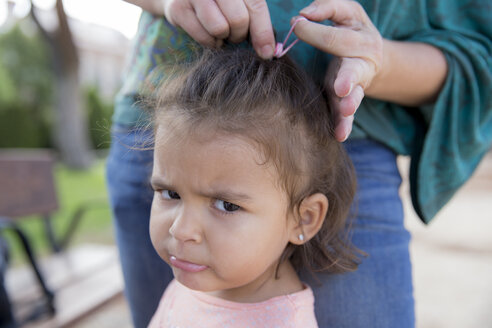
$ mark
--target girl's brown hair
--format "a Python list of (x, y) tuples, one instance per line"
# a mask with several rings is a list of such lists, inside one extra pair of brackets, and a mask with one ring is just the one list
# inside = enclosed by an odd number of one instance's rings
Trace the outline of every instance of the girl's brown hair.
[(265, 157), (265, 162), (273, 163), (277, 170), (281, 187), (288, 193), (291, 209), (298, 219), (299, 205), (304, 198), (315, 193), (323, 193), (328, 198), (329, 208), (321, 230), (309, 241), (300, 246), (289, 244), (282, 255), (280, 263), (288, 258), (297, 269), (306, 268), (312, 271), (342, 272), (356, 270), (359, 258), (347, 238), (349, 209), (353, 199), (356, 187), (354, 171), (351, 162), (342, 146), (334, 137), (334, 116), (327, 104), (320, 88), (286, 56), (279, 59), (263, 60), (251, 50), (235, 48), (224, 50), (205, 50), (196, 60), (182, 66), (171, 74), (166, 70), (167, 78), (153, 93), (151, 107), (155, 109), (153, 121), (155, 126), (166, 123), (166, 128), (175, 129), (185, 126), (188, 134), (198, 131), (210, 131), (244, 137), (261, 148)]

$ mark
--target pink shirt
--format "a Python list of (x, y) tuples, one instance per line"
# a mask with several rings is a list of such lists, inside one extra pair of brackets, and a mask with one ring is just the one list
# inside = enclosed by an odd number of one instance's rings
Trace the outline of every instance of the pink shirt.
[(288, 295), (276, 297), (260, 303), (236, 303), (211, 296), (188, 288), (173, 280), (165, 291), (158, 308), (151, 321), (148, 328), (199, 328), (227, 328), (246, 327), (255, 328), (259, 327), (270, 328), (318, 328), (314, 313), (314, 298), (311, 288), (307, 286), (304, 290)]

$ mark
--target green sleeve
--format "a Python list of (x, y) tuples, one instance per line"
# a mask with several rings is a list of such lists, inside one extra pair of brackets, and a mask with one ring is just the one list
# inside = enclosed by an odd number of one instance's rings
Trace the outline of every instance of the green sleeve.
[(492, 142), (492, 4), (489, 0), (447, 1), (428, 0), (427, 8), (428, 21), (430, 28), (414, 34), (408, 40), (428, 43), (441, 49), (445, 54), (448, 66), (447, 78), (436, 102), (432, 105), (419, 108), (424, 127), (421, 150), (414, 153), (410, 172), (411, 190), (414, 207), (421, 218), (426, 222), (430, 220), (472, 174), (482, 157), (489, 149)]
[(368, 137), (378, 141), (393, 149), (396, 153), (411, 156), (410, 179), (410, 187), (414, 208), (422, 220), (428, 223), (472, 174), (482, 157), (490, 148), (492, 141), (492, 2), (488, 0), (419, 0), (411, 1), (389, 0), (384, 1), (370, 0), (359, 0), (384, 38), (393, 40), (422, 42), (430, 44), (442, 50), (446, 58), (448, 66), (447, 78), (436, 100), (433, 104), (416, 108), (405, 107), (369, 98), (364, 99), (356, 115), (354, 125), (364, 132)]
[(126, 67), (123, 73), (123, 82), (121, 87), (115, 98), (115, 109), (113, 117), (113, 122), (128, 126), (132, 126), (145, 124), (147, 117), (146, 113), (138, 104), (138, 98), (145, 81), (154, 69), (162, 64), (171, 65), (188, 57), (196, 43), (182, 30), (175, 27), (170, 24), (162, 17), (155, 16), (145, 11), (141, 15), (136, 35), (133, 41), (131, 51), (127, 59)]

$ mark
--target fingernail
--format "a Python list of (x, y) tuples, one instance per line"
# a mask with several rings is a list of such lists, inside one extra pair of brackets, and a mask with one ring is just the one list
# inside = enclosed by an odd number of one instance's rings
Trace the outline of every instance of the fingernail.
[(351, 132), (351, 131), (350, 127), (349, 129), (347, 129), (345, 136), (343, 140), (344, 141), (346, 141), (348, 138)]
[(313, 13), (317, 9), (317, 5), (316, 3), (312, 3), (307, 7), (306, 7), (300, 11), (301, 14), (305, 14), (308, 15)]
[(351, 84), (350, 82), (350, 85), (348, 93), (347, 92), (346, 96), (350, 94), (351, 94), (352, 91), (354, 86), (354, 85), (353, 81)]
[(260, 54), (262, 58), (267, 59), (272, 57), (273, 55), (273, 49), (271, 45), (264, 45), (260, 50)]

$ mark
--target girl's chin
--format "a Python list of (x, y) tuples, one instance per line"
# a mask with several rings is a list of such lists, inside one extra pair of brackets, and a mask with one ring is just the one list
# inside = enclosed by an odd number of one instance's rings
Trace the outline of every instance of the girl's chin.
[(212, 287), (211, 285), (204, 276), (203, 272), (189, 272), (179, 269), (173, 267), (173, 273), (175, 278), (179, 283), (188, 288), (197, 291), (208, 292), (214, 289), (209, 288)]

